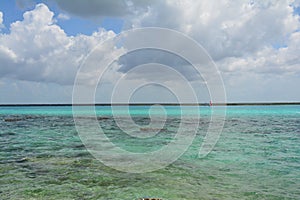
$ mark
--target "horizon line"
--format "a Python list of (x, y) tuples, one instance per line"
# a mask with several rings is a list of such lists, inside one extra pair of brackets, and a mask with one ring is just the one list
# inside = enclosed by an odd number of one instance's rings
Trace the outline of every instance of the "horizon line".
[[(6, 107), (13, 106), (150, 106), (154, 105), (173, 106), (209, 106), (209, 103), (160, 103), (156, 102), (150, 103), (151, 102), (147, 103), (83, 103), (79, 104), (65, 103), (28, 103), (0, 104), (0, 106)], [(230, 102), (228, 103), (212, 103), (212, 106), (246, 106), (246, 105), (250, 106), (263, 105), (300, 105), (300, 102)]]

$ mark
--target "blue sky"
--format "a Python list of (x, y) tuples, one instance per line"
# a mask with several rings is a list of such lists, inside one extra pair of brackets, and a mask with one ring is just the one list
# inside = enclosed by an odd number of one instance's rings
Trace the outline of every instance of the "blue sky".
[[(122, 32), (131, 28), (160, 27), (178, 31), (192, 38), (204, 47), (218, 68), (224, 82), (228, 102), (235, 102), (296, 101), (300, 101), (300, 94), (297, 89), (300, 84), (300, 17), (300, 2), (296, 0), (287, 2), (283, 1), (248, 1), (234, 2), (223, 0), (217, 1), (205, 0), (201, 1), (187, 0), (180, 1), (174, 0), (145, 0), (115, 1), (105, 0), (101, 1), (93, 0), (88, 1), (72, 0), (59, 1), (55, 0), (38, 1), (32, 0), (2, 0), (0, 6), (0, 103), (71, 103), (73, 84), (80, 65), (86, 56), (98, 45)], [(138, 63), (159, 62), (168, 65), (182, 73), (192, 84), (196, 85), (195, 75), (187, 65), (161, 52), (141, 52), (131, 56), (124, 56), (114, 64), (108, 75), (101, 94), (95, 95), (104, 101), (110, 101), (111, 92), (117, 80), (129, 73)], [(163, 102), (173, 101), (166, 89), (146, 86), (144, 92), (134, 95), (137, 101), (159, 101), (159, 96)], [(172, 81), (173, 85), (181, 84), (171, 77), (159, 72), (154, 71), (150, 68), (134, 75), (134, 82), (141, 84), (146, 80), (155, 80), (159, 75), (160, 80)], [(99, 59), (109, 56), (117, 55), (121, 51), (126, 51), (126, 46), (120, 46), (113, 44), (109, 47), (103, 47)], [(207, 102), (210, 98), (206, 88), (198, 85), (196, 91), (200, 102)], [(93, 78), (93, 71), (87, 74), (86, 87)], [(178, 41), (172, 41), (172, 45), (180, 45)], [(133, 82), (128, 83), (128, 88)]]
[[(67, 34), (70, 35), (84, 34), (89, 35), (98, 30), (99, 27), (103, 27), (107, 30), (112, 30), (117, 33), (120, 33), (122, 29), (124, 21), (120, 18), (114, 18), (110, 17), (102, 16), (98, 19), (88, 19), (72, 15), (70, 15), (70, 19), (66, 20), (58, 20), (57, 24), (62, 27)], [(39, 3), (45, 3), (56, 15), (63, 14), (69, 15), (58, 7), (54, 2), (48, 1), (47, 2), (43, 1), (29, 1), (25, 3), (24, 7), (20, 7), (17, 1), (13, 1), (3, 0), (5, 1), (0, 1), (0, 5), (1, 11), (5, 13), (3, 17), (3, 24), (7, 27), (1, 31), (8, 34), (9, 28), (11, 23), (22, 20), (23, 18), (23, 14), (25, 11), (34, 9), (35, 5)], [(27, 1), (22, 1), (25, 2)]]

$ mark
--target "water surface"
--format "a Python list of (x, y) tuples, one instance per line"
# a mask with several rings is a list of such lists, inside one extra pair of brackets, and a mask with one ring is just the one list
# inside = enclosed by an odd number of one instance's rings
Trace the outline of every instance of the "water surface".
[[(151, 173), (135, 174), (120, 172), (105, 166), (91, 156), (82, 143), (75, 128), (72, 116), (72, 107), (68, 106), (30, 107), (0, 107), (0, 199), (136, 199), (143, 197), (158, 197), (171, 200), (183, 199), (295, 199), (300, 199), (300, 106), (237, 106), (227, 107), (227, 112), (225, 124), (222, 134), (215, 148), (207, 157), (199, 159), (197, 155), (210, 121), (211, 108), (190, 106), (185, 114), (192, 117), (199, 108), (201, 116), (197, 135), (193, 143), (180, 159), (163, 169)], [(167, 121), (164, 128), (154, 137), (143, 139), (132, 138), (120, 130), (113, 119), (110, 107), (97, 106), (96, 111), (100, 125), (112, 142), (129, 151), (136, 152), (143, 152), (152, 151), (165, 145), (174, 137), (180, 122), (180, 109), (175, 106), (164, 107), (167, 114)], [(130, 106), (130, 113), (135, 122), (141, 125), (149, 123), (149, 106)], [(119, 107), (117, 112), (120, 116), (126, 112), (125, 107)]]

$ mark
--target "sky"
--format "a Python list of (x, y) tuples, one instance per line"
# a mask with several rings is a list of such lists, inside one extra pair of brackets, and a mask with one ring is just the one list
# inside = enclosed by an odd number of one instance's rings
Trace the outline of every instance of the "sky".
[[(130, 97), (131, 102), (173, 102), (180, 97), (188, 95), (184, 86), (191, 84), (199, 102), (208, 102), (211, 98), (209, 94), (215, 92), (207, 90), (209, 81), (195, 70), (191, 64), (179, 56), (171, 53), (152, 49), (143, 49), (133, 52), (128, 52), (128, 44), (136, 41), (115, 42), (114, 38), (119, 34), (137, 28), (158, 27), (176, 31), (185, 35), (201, 45), (216, 67), (224, 85), (227, 102), (289, 102), (300, 101), (300, 0), (243, 0), (239, 1), (221, 0), (105, 0), (100, 1), (96, 0), (83, 1), (79, 0), (0, 0), (0, 104), (31, 103), (71, 103), (75, 79), (84, 64), (88, 63), (93, 66), (83, 73), (80, 87), (87, 93), (96, 90), (92, 86), (99, 78), (99, 74), (105, 71), (103, 80), (98, 83), (95, 96), (95, 102), (110, 102), (114, 94), (117, 102), (125, 101), (132, 88), (138, 88)], [(169, 46), (183, 46), (179, 41), (157, 36), (158, 41)], [(107, 69), (100, 64), (103, 60), (118, 57)], [(98, 47), (97, 59), (88, 57)], [(118, 82), (122, 85), (116, 93), (114, 89)], [(149, 40), (151, 36), (143, 38), (134, 38), (141, 41)], [(193, 54), (192, 50), (182, 49), (189, 54)], [(171, 92), (166, 86), (177, 88)], [(210, 65), (205, 65), (202, 70), (206, 70)], [(180, 73), (184, 79), (176, 77)]]

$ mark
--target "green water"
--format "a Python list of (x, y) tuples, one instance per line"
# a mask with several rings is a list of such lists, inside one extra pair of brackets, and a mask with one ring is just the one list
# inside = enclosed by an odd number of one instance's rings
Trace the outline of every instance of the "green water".
[[(158, 197), (171, 200), (188, 199), (278, 199), (300, 199), (300, 106), (241, 106), (227, 107), (226, 121), (220, 139), (211, 153), (206, 157), (201, 159), (197, 157), (199, 149), (209, 124), (211, 111), (210, 107), (188, 107), (185, 111), (185, 115), (190, 115), (192, 120), (194, 114), (200, 109), (201, 118), (197, 135), (189, 149), (176, 161), (167, 167), (157, 171), (139, 174), (125, 173), (107, 167), (90, 155), (81, 141), (76, 130), (72, 116), (72, 108), (67, 106), (59, 107), (0, 107), (0, 199), (128, 199), (134, 200), (143, 197)], [(97, 107), (96, 112), (99, 117), (99, 124), (112, 142), (127, 150), (142, 152), (151, 151), (164, 145), (174, 136), (179, 125), (181, 110), (177, 107), (168, 106), (164, 108), (167, 115), (167, 121), (163, 130), (154, 137), (145, 139), (135, 139), (123, 133), (118, 127), (113, 119), (110, 107)], [(131, 106), (130, 113), (136, 124), (149, 124), (149, 107)], [(121, 115), (127, 112), (124, 107), (118, 107), (117, 114)], [(82, 107), (83, 113), (86, 108)]]

